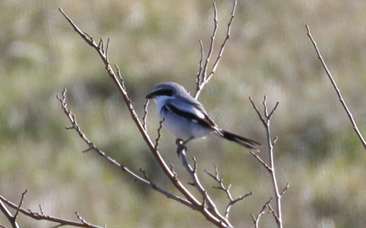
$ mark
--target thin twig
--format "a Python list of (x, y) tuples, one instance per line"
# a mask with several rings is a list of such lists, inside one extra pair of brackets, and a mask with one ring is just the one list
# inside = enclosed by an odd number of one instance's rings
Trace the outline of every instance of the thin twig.
[(210, 45), (209, 49), (205, 62), (202, 73), (200, 84), (200, 88), (202, 87), (202, 83), (204, 83), (207, 79), (207, 71), (209, 62), (213, 52), (214, 46), (214, 42), (216, 37), (218, 26), (217, 11), (216, 4), (214, 1), (213, 5), (214, 11), (214, 15), (213, 19), (214, 23), (214, 28), (213, 33), (211, 37)]
[(164, 123), (165, 119), (164, 117), (159, 123), (159, 127), (157, 131), (158, 133), (158, 137), (156, 138), (155, 145), (155, 150), (158, 150), (159, 143), (161, 136), (161, 130), (163, 126), (163, 121)]
[(149, 179), (149, 177), (146, 172), (146, 171), (140, 168), (140, 170), (143, 174), (145, 178), (145, 179), (149, 181), (152, 188), (155, 189), (158, 185), (153, 182), (152, 181), (150, 177)]
[(285, 194), (288, 189), (290, 185), (290, 183), (287, 183), (285, 188), (283, 190), (280, 195), (281, 195), (281, 197)]
[(277, 108), (279, 104), (279, 102), (276, 102), (276, 104), (268, 116), (268, 119), (272, 119), (271, 118), (274, 112)]
[(122, 77), (120, 69), (117, 65), (114, 65), (117, 70), (117, 73), (120, 84), (123, 90), (126, 90), (123, 77)]
[(215, 73), (218, 66), (219, 61), (221, 60), (224, 49), (227, 43), (230, 38), (231, 34), (231, 28), (232, 22), (235, 16), (236, 7), (237, 5), (237, 1), (234, 1), (234, 3), (231, 14), (231, 17), (227, 27), (227, 32), (226, 37), (220, 48), (219, 53), (215, 62), (213, 65), (211, 73), (207, 76), (206, 81), (208, 82), (214, 74)]
[(270, 213), (270, 211), (265, 211), (265, 210), (268, 206), (269, 208), (270, 202), (272, 199), (271, 197), (263, 206), (259, 213), (258, 214), (256, 218), (252, 213), (251, 216), (255, 226), (255, 228), (259, 228), (259, 223), (261, 216), (265, 214)]
[(226, 194), (229, 200), (229, 202), (225, 210), (225, 216), (228, 220), (231, 207), (236, 203), (242, 200), (248, 196), (252, 194), (252, 192), (246, 194), (234, 200), (230, 192), (231, 184), (227, 187), (226, 188), (223, 182), (223, 176), (219, 177), (219, 173), (216, 164), (214, 165), (215, 169), (215, 175), (212, 174), (206, 170), (204, 170), (206, 173), (216, 181), (219, 183), (219, 186), (214, 186), (213, 188), (219, 189), (224, 191)]
[(200, 51), (201, 55), (199, 63), (199, 68), (198, 72), (196, 76), (196, 91), (198, 91), (200, 87), (200, 84), (202, 80), (201, 77), (202, 79), (202, 72), (203, 68), (202, 64), (204, 56), (204, 49), (202, 40), (199, 40), (200, 47)]
[(20, 202), (18, 205), (18, 207), (13, 217), (14, 221), (15, 222), (19, 213), (20, 207), (22, 206), (24, 199), (25, 195), (28, 191), (28, 189), (26, 189), (22, 194)]
[(251, 103), (259, 118), (263, 124), (264, 126), (266, 124), (265, 121), (260, 113), (253, 100), (252, 101), (252, 97), (250, 95), (249, 99)]
[(279, 218), (274, 210), (270, 204), (268, 204), (268, 207), (270, 211), (275, 219), (277, 224), (282, 226), (281, 223), (281, 219)]
[(364, 147), (365, 151), (366, 149), (366, 142), (358, 128), (358, 127), (354, 119), (352, 114), (348, 108), (344, 99), (341, 93), (326, 64), (322, 56), (316, 43), (311, 34), (310, 29), (308, 25), (306, 25), (307, 34), (311, 41), (314, 47), (320, 61), (325, 71), (335, 90), (341, 103), (347, 114), (350, 120), (354, 130), (359, 138)]
[(85, 222), (86, 223), (81, 222), (77, 222), (52, 216), (50, 215), (45, 215), (42, 210), (42, 212), (40, 213), (34, 212), (28, 209), (25, 209), (11, 202), (2, 196), (0, 194), (0, 202), (4, 202), (6, 204), (10, 207), (17, 210), (18, 210), (19, 207), (19, 213), (20, 213), (28, 217), (32, 218), (36, 220), (43, 220), (58, 223), (57, 227), (58, 226), (63, 226), (67, 225), (77, 227), (101, 228), (104, 228), (102, 227), (98, 226)]
[(41, 204), (40, 203), (39, 208), (42, 216), (43, 215), (44, 215), (43, 209)]
[(11, 224), (12, 228), (19, 228), (19, 225), (18, 224), (8, 209), (7, 209), (2, 200), (0, 196), (0, 209), (5, 216), (9, 222)]
[[(203, 88), (211, 79), (215, 73), (219, 63), (221, 59), (226, 45), (230, 37), (232, 23), (235, 16), (235, 13), (237, 5), (237, 0), (234, 0), (233, 9), (232, 7), (231, 17), (228, 23), (226, 36), (222, 44), (216, 59), (212, 67), (211, 72), (207, 76), (207, 71), (209, 62), (212, 55), (214, 44), (218, 26), (217, 13), (216, 3), (213, 3), (214, 9), (214, 28), (213, 33), (211, 37), (210, 45), (209, 49), (201, 75), (202, 76), (197, 76), (197, 83), (196, 92), (194, 96), (195, 99), (199, 99), (198, 98)], [(203, 53), (203, 45), (201, 45), (202, 49), (201, 48), (201, 53)], [(202, 65), (200, 61), (200, 63), (200, 68)]]
[(148, 105), (150, 100), (148, 99), (147, 99), (145, 104), (144, 107), (144, 114), (142, 119), (143, 123), (143, 127), (146, 132), (147, 129), (147, 120), (146, 122), (147, 118), (148, 110), (147, 111)]
[(267, 163), (260, 158), (257, 154), (252, 151), (250, 151), (251, 155), (253, 155), (266, 169), (270, 172), (271, 172), (271, 168), (270, 165), (269, 167)]

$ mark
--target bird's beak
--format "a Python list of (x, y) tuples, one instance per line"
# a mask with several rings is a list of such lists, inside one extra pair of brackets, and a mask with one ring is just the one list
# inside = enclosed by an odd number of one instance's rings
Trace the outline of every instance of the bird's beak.
[(152, 92), (146, 95), (146, 99), (153, 99), (157, 96), (157, 92), (155, 91), (153, 92)]

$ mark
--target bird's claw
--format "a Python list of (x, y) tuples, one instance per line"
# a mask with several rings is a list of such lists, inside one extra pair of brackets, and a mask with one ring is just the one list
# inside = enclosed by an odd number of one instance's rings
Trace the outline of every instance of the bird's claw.
[(179, 158), (181, 158), (181, 154), (185, 152), (186, 150), (187, 152), (187, 147), (185, 145), (185, 141), (181, 139), (177, 139), (176, 141), (177, 149), (177, 154)]

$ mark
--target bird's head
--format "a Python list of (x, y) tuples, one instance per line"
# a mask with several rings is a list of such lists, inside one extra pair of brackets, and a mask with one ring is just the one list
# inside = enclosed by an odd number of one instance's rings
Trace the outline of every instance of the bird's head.
[(152, 92), (146, 95), (146, 99), (155, 99), (153, 100), (157, 103), (162, 102), (173, 98), (177, 96), (180, 96), (189, 94), (185, 89), (184, 87), (176, 83), (172, 82), (166, 82), (168, 83), (163, 83), (156, 86)]

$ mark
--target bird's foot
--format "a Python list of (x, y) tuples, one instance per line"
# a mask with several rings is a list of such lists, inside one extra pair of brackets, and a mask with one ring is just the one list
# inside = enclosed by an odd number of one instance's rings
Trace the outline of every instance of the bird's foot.
[(181, 139), (176, 139), (177, 150), (177, 154), (179, 158), (181, 158), (181, 154), (186, 152), (187, 151), (187, 147), (185, 145), (185, 141)]

